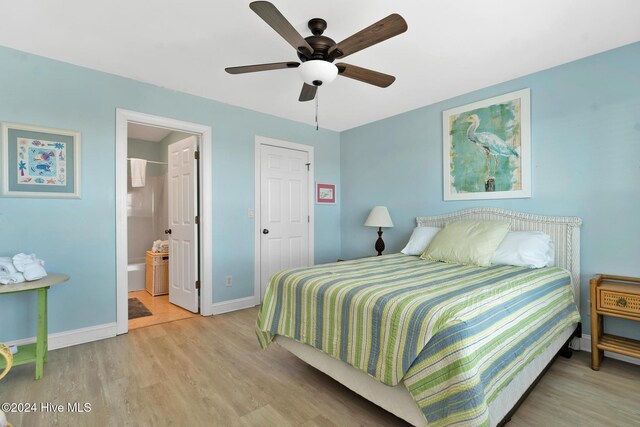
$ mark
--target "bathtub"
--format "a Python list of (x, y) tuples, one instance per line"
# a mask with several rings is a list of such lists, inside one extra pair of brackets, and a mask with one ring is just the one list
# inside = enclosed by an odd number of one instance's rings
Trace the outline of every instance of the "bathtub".
[(128, 292), (143, 290), (145, 289), (146, 273), (146, 264), (142, 258), (142, 262), (136, 259), (130, 260), (127, 268), (128, 276)]

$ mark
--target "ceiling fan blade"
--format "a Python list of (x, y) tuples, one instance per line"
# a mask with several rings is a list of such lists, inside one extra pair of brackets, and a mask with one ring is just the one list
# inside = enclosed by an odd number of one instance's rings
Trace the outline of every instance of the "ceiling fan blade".
[(292, 46), (299, 52), (308, 57), (309, 57), (313, 54), (314, 50), (309, 44), (280, 12), (273, 4), (267, 1), (254, 1), (248, 6), (269, 25)]
[(377, 86), (385, 89), (395, 81), (395, 77), (390, 75), (378, 72), (368, 69), (344, 63), (337, 63), (336, 65), (338, 69), (339, 75)]
[(299, 97), (299, 101), (303, 102), (312, 100), (315, 98), (317, 90), (317, 86), (307, 85), (309, 84), (304, 83)]
[(297, 62), (281, 62), (277, 63), (258, 64), (245, 66), (229, 67), (225, 68), (225, 71), (230, 74), (238, 74), (256, 72), (290, 68), (297, 68), (300, 64)]
[(392, 14), (388, 16), (331, 47), (328, 52), (330, 60), (345, 57), (361, 50), (369, 47), (402, 33), (406, 31), (408, 27), (406, 21), (398, 14)]

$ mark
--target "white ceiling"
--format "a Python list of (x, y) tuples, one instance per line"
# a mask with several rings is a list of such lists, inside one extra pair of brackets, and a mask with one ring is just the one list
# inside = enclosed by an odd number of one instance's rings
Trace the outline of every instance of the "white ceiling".
[[(407, 20), (409, 29), (406, 33), (350, 56), (341, 61), (395, 75), (398, 80), (388, 88), (382, 89), (342, 77), (319, 91), (320, 127), (341, 131), (458, 95), (640, 40), (640, 0), (436, 0), (426, 1), (404, 0), (325, 0), (321, 1), (271, 0), (305, 38), (310, 33), (305, 25), (310, 18), (321, 17), (328, 21), (327, 35), (337, 42), (393, 12), (399, 13)], [(249, 1), (193, 0), (47, 0), (2, 1), (1, 45), (298, 121), (313, 124), (314, 102), (297, 102), (302, 83), (295, 69), (231, 76), (223, 71), (226, 66), (297, 60), (294, 50), (248, 7)]]
[(170, 134), (173, 130), (167, 129), (133, 123), (128, 124), (127, 136), (128, 138), (146, 141), (157, 142), (161, 141)]

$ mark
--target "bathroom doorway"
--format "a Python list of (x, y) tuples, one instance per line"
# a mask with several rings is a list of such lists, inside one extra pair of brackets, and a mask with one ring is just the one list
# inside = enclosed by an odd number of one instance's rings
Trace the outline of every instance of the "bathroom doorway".
[[(122, 110), (117, 111), (116, 157), (117, 243), (117, 328), (119, 334), (136, 328), (209, 314), (212, 297), (210, 285), (211, 267), (201, 260), (206, 256), (210, 261), (210, 180), (204, 181), (204, 175), (210, 177), (210, 166), (199, 167), (199, 158), (203, 153), (210, 157), (210, 128)], [(202, 191), (208, 191), (208, 198)]]
[[(197, 213), (197, 197), (193, 197), (197, 183), (197, 166), (193, 155), (197, 150), (197, 135), (129, 122), (127, 129), (127, 158), (129, 165), (127, 172), (127, 187), (128, 311), (129, 329), (153, 325), (193, 317), (198, 311), (196, 282), (198, 270), (197, 255), (197, 226), (193, 223)], [(181, 238), (179, 242), (173, 242), (178, 234), (173, 228), (169, 216), (179, 214), (186, 211), (185, 218), (174, 218), (172, 223), (186, 222), (186, 238)], [(172, 156), (174, 169), (186, 163), (186, 170), (169, 178), (169, 162)], [(172, 185), (170, 190), (170, 181), (187, 177), (187, 194), (173, 194), (183, 192), (183, 185)], [(175, 156), (181, 157), (186, 146), (188, 152), (183, 153), (188, 159), (180, 159), (177, 166)], [(191, 261), (177, 266), (175, 260), (181, 261), (186, 258)], [(170, 199), (174, 207), (170, 210)], [(194, 206), (183, 206), (185, 202)]]

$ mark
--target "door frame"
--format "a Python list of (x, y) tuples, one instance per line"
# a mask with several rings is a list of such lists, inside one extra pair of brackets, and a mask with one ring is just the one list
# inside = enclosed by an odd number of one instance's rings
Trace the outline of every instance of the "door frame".
[(261, 284), (261, 217), (260, 213), (261, 201), (261, 158), (262, 146), (270, 146), (307, 152), (309, 161), (308, 200), (309, 223), (308, 224), (308, 246), (310, 265), (315, 265), (314, 248), (314, 224), (315, 190), (314, 167), (314, 147), (307, 145), (296, 143), (260, 136), (255, 136), (255, 171), (254, 204), (254, 297), (259, 305), (262, 301)]
[(195, 134), (200, 137), (199, 146), (200, 155), (199, 170), (199, 204), (200, 226), (199, 230), (200, 248), (200, 312), (204, 317), (212, 314), (213, 289), (212, 252), (212, 198), (212, 127), (118, 108), (116, 108), (116, 150), (115, 155), (116, 177), (116, 287), (116, 331), (118, 335), (128, 332), (128, 307), (127, 303), (128, 289), (127, 207), (127, 168), (128, 124), (133, 123), (158, 127)]

